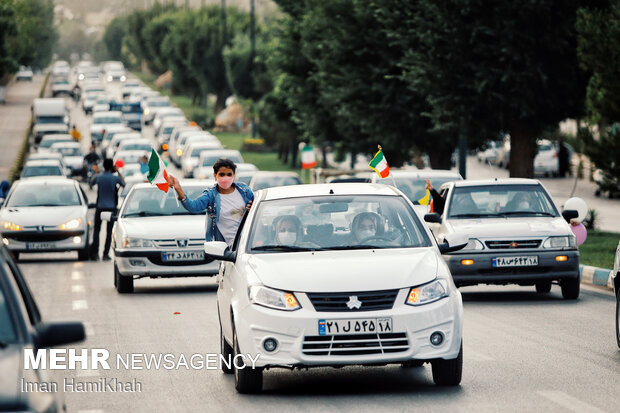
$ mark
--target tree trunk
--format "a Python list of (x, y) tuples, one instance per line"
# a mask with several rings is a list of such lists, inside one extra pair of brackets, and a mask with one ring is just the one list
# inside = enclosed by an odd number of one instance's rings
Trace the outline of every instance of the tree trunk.
[(440, 169), (447, 170), (451, 169), (452, 165), (451, 158), (453, 149), (447, 149), (439, 145), (427, 150), (428, 157), (429, 156), (432, 169)]
[(291, 168), (296, 169), (297, 167), (297, 157), (298, 153), (299, 145), (296, 141), (292, 141), (290, 147), (290, 155), (291, 153), (290, 166)]
[(533, 132), (517, 128), (510, 128), (511, 141), (511, 145), (509, 165), (510, 177), (533, 178), (534, 176), (534, 170), (533, 165), (537, 147), (535, 138), (536, 134)]
[(217, 96), (216, 103), (214, 109), (214, 113), (217, 117), (217, 114), (225, 108), (226, 98), (226, 93), (225, 89), (224, 89), (217, 91)]

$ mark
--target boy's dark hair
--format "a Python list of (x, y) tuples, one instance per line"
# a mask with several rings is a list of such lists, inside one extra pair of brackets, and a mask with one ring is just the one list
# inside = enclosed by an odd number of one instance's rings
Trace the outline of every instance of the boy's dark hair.
[(235, 163), (231, 160), (227, 158), (220, 158), (214, 163), (213, 168), (215, 174), (217, 174), (220, 168), (225, 167), (232, 169), (233, 173), (237, 172), (236, 171), (236, 167)]
[(105, 158), (103, 162), (103, 166), (105, 171), (112, 171), (114, 166), (113, 161), (111, 158)]

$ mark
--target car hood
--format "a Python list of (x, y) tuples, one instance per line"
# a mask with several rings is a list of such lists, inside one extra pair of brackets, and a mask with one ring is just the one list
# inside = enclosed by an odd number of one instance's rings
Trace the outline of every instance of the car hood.
[(125, 234), (131, 237), (154, 239), (170, 239), (178, 237), (191, 238), (204, 238), (205, 234), (205, 220), (204, 215), (182, 215), (178, 216), (121, 218), (118, 223), (123, 227)]
[(560, 217), (553, 218), (549, 217), (510, 217), (508, 218), (461, 219), (456, 220), (454, 219), (447, 221), (446, 226), (449, 232), (459, 232), (466, 233), (472, 238), (505, 238), (508, 233), (510, 238), (525, 237), (538, 237), (556, 235), (567, 235), (572, 234), (568, 225), (564, 219)]
[(436, 278), (438, 270), (438, 256), (435, 250), (430, 248), (359, 250), (314, 252), (253, 254), (249, 256), (248, 263), (260, 281), (266, 286), (282, 290), (302, 292), (338, 292), (398, 289), (426, 283)]
[(0, 219), (13, 222), (23, 227), (40, 225), (51, 226), (60, 225), (72, 219), (79, 217), (85, 218), (86, 212), (86, 206), (67, 206), (65, 207), (11, 207), (3, 208), (0, 214)]

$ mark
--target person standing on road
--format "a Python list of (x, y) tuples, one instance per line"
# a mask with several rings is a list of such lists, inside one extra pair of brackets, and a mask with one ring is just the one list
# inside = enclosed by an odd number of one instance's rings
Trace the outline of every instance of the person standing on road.
[[(109, 211), (115, 214), (118, 200), (118, 189), (125, 186), (125, 182), (123, 177), (114, 164), (112, 159), (105, 159), (103, 163), (104, 168), (104, 172), (94, 175), (91, 180), (92, 184), (97, 186), (97, 201), (96, 206), (93, 239), (90, 256), (91, 260), (98, 260), (99, 248), (99, 237), (101, 226), (101, 213), (105, 211)], [(110, 260), (109, 253), (111, 242), (111, 238), (113, 223), (109, 220), (106, 224), (106, 237), (103, 255), (102, 259), (105, 261)], [(119, 175), (113, 175), (115, 171)]]
[(81, 140), (82, 136), (82, 135), (78, 129), (77, 129), (75, 124), (73, 124), (71, 129), (70, 134), (74, 140), (78, 142)]
[(174, 188), (182, 205), (190, 212), (197, 213), (206, 210), (206, 228), (205, 241), (224, 241), (231, 247), (234, 241), (239, 225), (244, 214), (251, 206), (254, 196), (252, 190), (246, 185), (240, 182), (233, 182), (236, 169), (234, 162), (228, 159), (220, 159), (213, 164), (214, 177), (217, 182), (212, 188), (205, 190), (201, 196), (194, 200), (187, 199), (178, 179), (169, 174), (169, 185)]

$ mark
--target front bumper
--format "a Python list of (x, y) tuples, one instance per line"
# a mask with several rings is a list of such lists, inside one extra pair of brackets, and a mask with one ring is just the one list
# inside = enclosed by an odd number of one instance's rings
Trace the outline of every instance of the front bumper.
[[(458, 286), (481, 284), (509, 284), (532, 285), (540, 281), (555, 281), (568, 278), (579, 278), (579, 252), (575, 250), (558, 250), (525, 249), (509, 252), (502, 250), (479, 252), (470, 251), (456, 254), (448, 254), (443, 256), (450, 269), (454, 281)], [(500, 257), (520, 257), (523, 256), (538, 256), (538, 266), (504, 267), (493, 267), (493, 258)], [(464, 265), (460, 262), (465, 259), (474, 260), (473, 265)], [(556, 256), (567, 256), (567, 261), (557, 261)]]
[[(417, 307), (404, 304), (410, 289), (400, 289), (392, 309), (377, 311), (333, 312), (317, 312), (306, 295), (302, 293), (295, 293), (302, 308), (291, 312), (275, 310), (252, 304), (247, 305), (235, 314), (235, 325), (241, 354), (259, 355), (256, 365), (260, 367), (309, 367), (400, 363), (410, 360), (454, 359), (458, 356), (462, 337), (463, 310), (461, 296), (455, 289), (450, 296), (433, 303)], [(396, 340), (390, 335), (385, 342), (382, 334), (364, 334), (344, 344), (337, 344), (339, 340), (347, 339), (345, 335), (320, 336), (318, 329), (319, 320), (385, 318), (392, 317), (393, 332), (399, 336), (399, 342), (406, 341), (406, 347), (393, 351), (381, 344), (390, 340)], [(321, 343), (330, 343), (331, 348), (324, 351), (318, 351), (311, 349), (319, 338), (331, 337), (331, 341)], [(430, 344), (430, 335), (437, 330), (444, 335), (444, 341), (438, 347)], [(276, 350), (268, 353), (261, 344), (268, 338), (275, 338), (278, 343)], [(343, 348), (347, 354), (342, 354)]]
[(81, 250), (87, 246), (87, 238), (83, 229), (76, 231), (46, 231), (42, 232), (30, 231), (26, 231), (6, 232), (2, 233), (3, 242), (11, 251), (18, 252), (53, 252)]
[[(116, 265), (120, 274), (124, 276), (157, 277), (210, 276), (218, 275), (219, 270), (219, 261), (210, 260), (200, 261), (182, 261), (162, 262), (162, 250), (115, 250), (114, 251)], [(171, 251), (171, 248), (164, 251)]]

